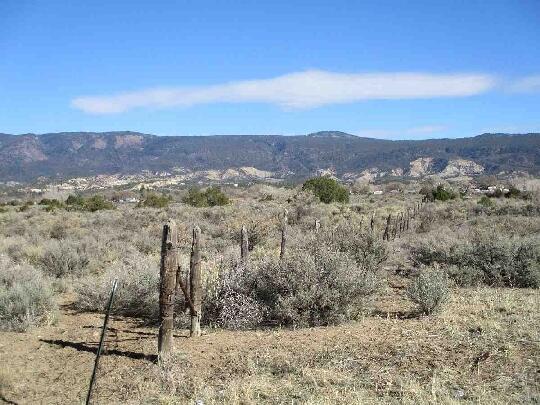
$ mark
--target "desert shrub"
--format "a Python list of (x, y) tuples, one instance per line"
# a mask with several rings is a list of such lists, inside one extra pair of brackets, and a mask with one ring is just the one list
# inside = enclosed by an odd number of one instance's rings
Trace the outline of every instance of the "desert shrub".
[(28, 201), (23, 204), (23, 205), (19, 207), (18, 212), (24, 212), (28, 210), (33, 204), (33, 202), (29, 201)]
[[(249, 218), (245, 221), (245, 225), (248, 233), (248, 250), (251, 251), (257, 246), (262, 244), (268, 237), (273, 230), (274, 232), (275, 225), (271, 218), (264, 218), (267, 220), (261, 220), (258, 218)], [(239, 246), (241, 239), (240, 227), (229, 230), (230, 238)]]
[(45, 273), (51, 276), (59, 278), (62, 277), (78, 277), (83, 274), (89, 263), (89, 258), (79, 245), (71, 242), (51, 240), (44, 248), (43, 254), (39, 260), (39, 264)]
[(504, 237), (495, 235), (491, 232), (479, 232), (461, 239), (445, 240), (441, 237), (427, 239), (409, 248), (413, 263), (428, 265), (436, 263), (454, 267), (449, 274), (458, 284), (464, 285), (469, 279), (473, 286), (479, 282), (492, 286), (503, 286), (524, 288), (529, 287), (536, 288), (540, 286), (540, 246), (537, 238), (513, 236)]
[(437, 213), (433, 207), (429, 206), (425, 206), (418, 213), (419, 222), (416, 231), (418, 233), (425, 233), (431, 231), (433, 228), (437, 219)]
[[(85, 202), (85, 198), (80, 195), (69, 195), (65, 202), (67, 205), (72, 206), (83, 206)], [(47, 204), (45, 205), (49, 205), (51, 204)]]
[(477, 203), (487, 208), (492, 207), (495, 205), (493, 201), (489, 197), (485, 196), (481, 196), (483, 197)]
[(160, 195), (153, 193), (149, 193), (138, 203), (138, 207), (164, 208), (168, 206), (172, 199), (169, 195)]
[(216, 281), (207, 288), (207, 292), (203, 304), (203, 323), (230, 329), (247, 329), (252, 328), (260, 324), (264, 318), (264, 311), (263, 306), (254, 298), (254, 291), (249, 288), (250, 284), (250, 275), (245, 267), (241, 266), (236, 263), (229, 263), (229, 266), (222, 268)]
[(407, 294), (410, 299), (419, 306), (421, 311), (426, 314), (431, 314), (440, 309), (449, 297), (449, 285), (448, 278), (445, 272), (436, 267), (422, 270), (418, 276), (412, 281), (407, 290)]
[(483, 273), (484, 282), (489, 285), (516, 287), (540, 287), (540, 247), (538, 241), (528, 238), (521, 238), (495, 237), (489, 233), (476, 235), (473, 239), (469, 249), (465, 249), (466, 255), (461, 258), (461, 262), (478, 269)]
[(217, 206), (221, 206), (226, 205), (230, 203), (229, 198), (223, 193), (219, 187), (215, 186), (209, 188), (205, 191), (206, 197), (207, 202), (209, 207)]
[(293, 250), (282, 261), (272, 258), (267, 258), (257, 263), (251, 280), (255, 299), (264, 306), (266, 320), (285, 325), (310, 326), (335, 324), (357, 317), (365, 308), (366, 299), (376, 291), (377, 283), (374, 273), (361, 271), (349, 255), (339, 252), (332, 252), (322, 247), (315, 251)]
[(510, 204), (503, 205), (499, 205), (492, 210), (493, 214), (499, 216), (522, 216), (529, 217), (540, 216), (540, 206), (533, 204), (520, 205)]
[(189, 190), (187, 195), (182, 201), (187, 204), (196, 207), (206, 207), (221, 206), (229, 204), (230, 202), (229, 198), (223, 193), (219, 187), (215, 186), (207, 188), (204, 192), (196, 188), (192, 188)]
[(321, 202), (326, 203), (336, 202), (347, 203), (349, 202), (349, 194), (347, 189), (339, 184), (336, 180), (326, 176), (318, 177), (307, 180), (303, 185), (302, 190), (312, 192), (318, 197)]
[(0, 258), (0, 329), (9, 330), (24, 331), (34, 326), (50, 324), (56, 319), (57, 311), (57, 306), (51, 283), (44, 277), (40, 271), (29, 265), (18, 265), (5, 258)]
[(457, 285), (461, 287), (472, 287), (477, 286), (482, 284), (484, 279), (482, 270), (475, 267), (466, 265), (464, 266), (451, 265), (445, 268), (445, 269), (450, 279)]
[(49, 235), (52, 239), (63, 239), (67, 237), (68, 233), (68, 228), (65, 223), (59, 222), (53, 225), (50, 230)]
[(114, 279), (119, 279), (119, 286), (115, 298), (113, 312), (120, 315), (132, 316), (154, 321), (158, 320), (159, 306), (159, 259), (139, 254), (134, 254), (110, 265), (101, 276), (84, 278), (74, 287), (78, 297), (75, 303), (76, 308), (87, 311), (103, 311), (105, 305), (109, 296)]
[(340, 224), (331, 231), (320, 232), (314, 242), (315, 247), (323, 245), (331, 247), (333, 250), (349, 254), (355, 261), (361, 271), (377, 272), (388, 257), (387, 245), (375, 234), (367, 232), (358, 225), (352, 222)]
[(147, 255), (155, 253), (159, 253), (161, 246), (161, 241), (158, 237), (150, 235), (146, 232), (139, 232), (133, 236), (132, 242), (135, 248), (141, 253)]

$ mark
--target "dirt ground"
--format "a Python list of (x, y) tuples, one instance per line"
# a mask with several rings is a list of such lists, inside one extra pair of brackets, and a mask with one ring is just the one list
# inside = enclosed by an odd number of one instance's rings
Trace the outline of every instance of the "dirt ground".
[[(199, 339), (189, 339), (185, 330), (176, 332), (174, 364), (160, 369), (156, 364), (157, 328), (141, 326), (135, 319), (115, 317), (111, 319), (105, 354), (102, 358), (93, 403), (100, 404), (127, 403), (393, 403), (540, 403), (540, 303), (538, 290), (482, 289), (455, 290), (451, 301), (443, 313), (430, 317), (416, 317), (396, 288), (396, 294), (380, 298), (374, 315), (344, 326), (293, 330), (278, 329), (262, 331), (208, 331)], [(37, 328), (25, 333), (0, 332), (0, 403), (17, 404), (75, 404), (84, 403), (103, 319), (101, 314), (79, 313), (72, 310), (66, 297), (57, 325)]]

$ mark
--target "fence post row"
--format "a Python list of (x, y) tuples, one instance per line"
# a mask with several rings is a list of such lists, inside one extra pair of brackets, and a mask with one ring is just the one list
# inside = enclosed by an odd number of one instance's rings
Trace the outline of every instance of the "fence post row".
[[(179, 287), (184, 295), (187, 306), (190, 310), (191, 322), (190, 336), (201, 336), (202, 296), (201, 255), (201, 230), (197, 225), (193, 229), (193, 237), (191, 249), (189, 274), (183, 282), (181, 269), (178, 262), (178, 231), (175, 221), (171, 219), (163, 227), (160, 272), (159, 318), (158, 353), (161, 359), (172, 351), (173, 339), (174, 307), (175, 296)], [(412, 208), (408, 207), (405, 212), (400, 212), (392, 222), (392, 214), (387, 215), (383, 239), (389, 242), (391, 235), (394, 239), (410, 227), (410, 217), (415, 218), (424, 206), (424, 201), (416, 203)], [(288, 218), (288, 212), (285, 208), (282, 219), (281, 230), (280, 260), (284, 258), (286, 253)], [(247, 229), (243, 224), (241, 231), (240, 253), (242, 262), (246, 263), (249, 256), (249, 237)], [(375, 227), (375, 213), (371, 213), (370, 226), (372, 232)], [(316, 219), (314, 225), (315, 232), (320, 232), (320, 221)]]

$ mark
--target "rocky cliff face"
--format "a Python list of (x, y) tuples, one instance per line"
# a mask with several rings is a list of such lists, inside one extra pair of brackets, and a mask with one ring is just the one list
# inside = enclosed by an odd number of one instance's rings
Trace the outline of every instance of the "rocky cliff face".
[(450, 160), (445, 168), (440, 174), (443, 177), (454, 177), (463, 175), (467, 176), (471, 176), (478, 175), (483, 173), (485, 169), (482, 165), (480, 165), (475, 162), (470, 160), (460, 159), (454, 159)]

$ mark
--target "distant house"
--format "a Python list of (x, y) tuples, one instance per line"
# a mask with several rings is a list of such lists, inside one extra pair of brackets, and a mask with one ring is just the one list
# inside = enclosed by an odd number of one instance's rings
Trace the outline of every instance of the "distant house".
[(372, 193), (375, 195), (382, 195), (383, 193), (383, 191), (381, 190), (377, 190)]

